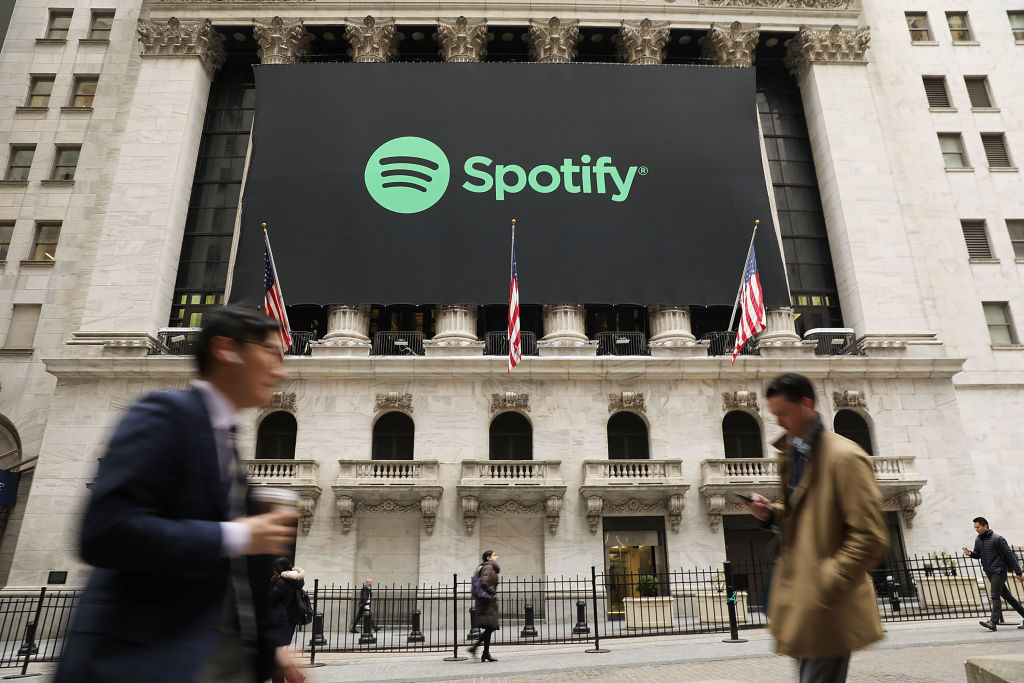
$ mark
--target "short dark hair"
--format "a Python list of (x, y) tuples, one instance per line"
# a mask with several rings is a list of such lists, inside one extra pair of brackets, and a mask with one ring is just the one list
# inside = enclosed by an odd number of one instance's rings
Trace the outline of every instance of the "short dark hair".
[(814, 402), (815, 396), (813, 385), (807, 377), (797, 373), (786, 373), (775, 378), (768, 386), (765, 393), (766, 399), (778, 395), (783, 395), (789, 402), (797, 403), (804, 398), (809, 398)]
[(272, 561), (272, 568), (276, 573), (280, 574), (286, 571), (293, 569), (293, 562), (287, 557), (281, 556)]
[(483, 552), (482, 557), (482, 562), (486, 562), (490, 559), (493, 554), (493, 550), (487, 550)]
[(987, 527), (989, 524), (986, 518), (980, 516), (975, 518), (972, 521), (975, 523), (977, 523)]
[(211, 369), (213, 360), (210, 353), (210, 342), (215, 337), (221, 336), (241, 342), (264, 342), (269, 333), (281, 330), (279, 322), (255, 308), (234, 305), (212, 308), (203, 314), (200, 333), (194, 347), (194, 354), (200, 375), (205, 376)]

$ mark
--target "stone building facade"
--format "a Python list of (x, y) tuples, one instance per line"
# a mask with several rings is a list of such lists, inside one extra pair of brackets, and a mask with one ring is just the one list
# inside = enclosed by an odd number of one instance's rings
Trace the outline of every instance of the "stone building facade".
[[(0, 185), (0, 331), (0, 414), (6, 467), (23, 472), (17, 503), (5, 512), (0, 567), (6, 586), (81, 585), (87, 572), (74, 550), (81, 509), (110, 428), (134, 398), (150, 390), (186, 386), (192, 363), (170, 346), (191, 312), (221, 299), (231, 282), (184, 292), (185, 264), (230, 263), (231, 249), (216, 252), (193, 221), (201, 194), (219, 74), (253, 63), (288, 63), (320, 58), (357, 63), (401, 60), (416, 39), (429, 46), (416, 55), (454, 62), (509, 58), (567, 63), (592, 57), (653, 69), (675, 60), (772, 72), (801, 106), (796, 114), (773, 109), (784, 96), (767, 80), (759, 86), (766, 180), (775, 190), (775, 211), (796, 221), (791, 187), (815, 188), (832, 282), (827, 296), (799, 286), (800, 245), (781, 226), (794, 307), (772, 309), (756, 355), (713, 355), (695, 332), (702, 313), (683, 305), (647, 308), (643, 356), (599, 355), (584, 302), (551, 302), (539, 312), (537, 354), (506, 375), (504, 357), (484, 354), (479, 307), (438, 301), (423, 355), (374, 355), (371, 304), (339, 301), (326, 308), (310, 354), (287, 357), (288, 378), (271, 405), (244, 418), (240, 446), (255, 482), (294, 487), (303, 498), (297, 562), (323, 581), (435, 582), (471, 567), (483, 548), (495, 548), (510, 575), (575, 575), (657, 546), (646, 558), (659, 570), (720, 562), (747, 542), (749, 530), (728, 491), (772, 491), (779, 481), (768, 444), (780, 434), (762, 400), (767, 381), (786, 370), (812, 377), (825, 423), (850, 425), (871, 449), (899, 554), (958, 547), (971, 537), (970, 519), (982, 513), (1009, 539), (1024, 539), (1024, 524), (1013, 514), (1024, 477), (1017, 423), (1024, 408), (1024, 348), (1014, 316), (1024, 315), (1024, 184), (1012, 160), (1024, 151), (1024, 4), (1017, 0), (918, 0), (667, 0), (662, 6), (554, 5), (540, 17), (525, 3), (507, 2), (481, 13), (468, 6), (410, 2), (356, 10), (322, 2), (73, 1), (55, 8), (40, 0), (17, 3), (0, 56), (0, 149), (7, 173)], [(294, 457), (256, 458), (261, 424), (283, 413), (294, 417)], [(800, 316), (852, 329), (856, 353), (832, 353), (798, 334)], [(229, 221), (221, 246), (237, 235), (238, 196), (228, 193), (217, 220)], [(494, 459), (503, 442), (527, 434), (530, 459)], [(379, 437), (412, 458), (373, 458), (383, 418), (400, 427)], [(786, 166), (782, 146), (790, 138), (807, 147), (806, 159)], [(648, 450), (615, 458), (612, 439), (621, 437)], [(238, 104), (232, 130), (246, 134), (252, 108)], [(497, 419), (520, 425), (517, 436), (496, 432)], [(786, 180), (801, 164), (810, 177), (802, 186)], [(803, 132), (793, 137), (781, 130), (789, 115)], [(624, 413), (633, 431), (611, 426)]]

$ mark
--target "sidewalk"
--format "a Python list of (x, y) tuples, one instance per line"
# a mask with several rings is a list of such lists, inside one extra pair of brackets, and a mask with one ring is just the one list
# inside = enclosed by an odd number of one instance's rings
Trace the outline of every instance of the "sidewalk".
[[(314, 683), (388, 682), (483, 680), (566, 680), (570, 672), (585, 673), (586, 680), (701, 680), (692, 676), (704, 671), (727, 671), (730, 679), (754, 681), (793, 680), (792, 660), (773, 654), (771, 638), (764, 629), (739, 633), (748, 643), (722, 643), (727, 634), (602, 640), (601, 645), (610, 652), (595, 655), (585, 652), (592, 644), (493, 648), (493, 653), (500, 661), (486, 664), (471, 659), (457, 662), (442, 661), (452, 653), (325, 654), (316, 656), (319, 667), (306, 670)], [(886, 624), (886, 639), (854, 655), (850, 680), (935, 681), (965, 681), (962, 659), (975, 654), (1019, 653), (1024, 645), (1024, 633), (1009, 625), (993, 633), (979, 627), (976, 619)], [(51, 671), (54, 664), (30, 664), (29, 672)], [(941, 667), (927, 665), (937, 661), (939, 655), (945, 655)], [(905, 673), (895, 668), (893, 661), (906, 664)], [(49, 682), (48, 675), (28, 680)], [(16, 673), (14, 669), (4, 669), (0, 675)], [(720, 662), (720, 667), (698, 664)]]

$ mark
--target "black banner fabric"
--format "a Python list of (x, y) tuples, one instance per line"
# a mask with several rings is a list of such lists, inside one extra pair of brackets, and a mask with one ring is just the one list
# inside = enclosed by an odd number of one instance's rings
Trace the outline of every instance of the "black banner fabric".
[(690, 305), (733, 305), (755, 219), (761, 220), (755, 249), (767, 305), (789, 305), (783, 266), (771, 213), (759, 142), (753, 69), (676, 66), (643, 67), (595, 64), (356, 64), (352, 63), (256, 66), (257, 101), (252, 156), (243, 199), (243, 220), (234, 273), (231, 301), (261, 304), (264, 273), (262, 223), (267, 223), (280, 281), (287, 304), (372, 303), (386, 304), (501, 303), (509, 297), (511, 219), (517, 219), (516, 253), (522, 303), (614, 303)]

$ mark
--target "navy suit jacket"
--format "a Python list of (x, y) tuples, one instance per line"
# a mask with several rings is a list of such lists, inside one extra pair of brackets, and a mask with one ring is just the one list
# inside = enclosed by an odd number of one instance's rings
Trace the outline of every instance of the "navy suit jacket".
[[(191, 683), (219, 643), (231, 573), (229, 560), (223, 556), (220, 522), (228, 519), (228, 487), (222, 480), (211, 420), (202, 396), (196, 390), (153, 393), (132, 407), (116, 429), (98, 471), (81, 530), (82, 559), (96, 568), (84, 590), (54, 682)], [(260, 637), (254, 662), (260, 682), (269, 676), (274, 647), (262, 635), (271, 570), (269, 556), (250, 556), (247, 561)]]

